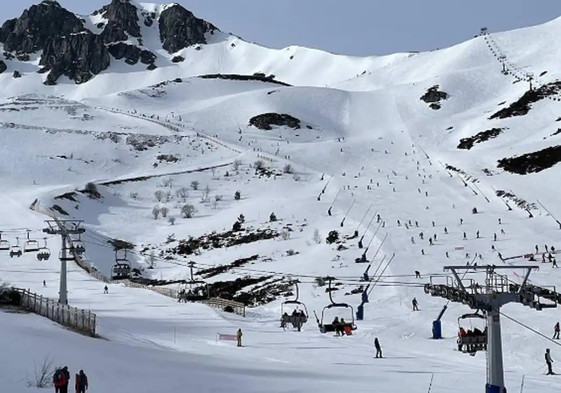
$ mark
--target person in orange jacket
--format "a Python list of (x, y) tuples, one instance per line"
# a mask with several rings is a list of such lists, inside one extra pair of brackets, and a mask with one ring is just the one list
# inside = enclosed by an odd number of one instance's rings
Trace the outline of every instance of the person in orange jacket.
[(86, 375), (83, 370), (79, 370), (81, 371), (75, 376), (75, 389), (76, 393), (85, 393), (88, 388), (88, 379)]

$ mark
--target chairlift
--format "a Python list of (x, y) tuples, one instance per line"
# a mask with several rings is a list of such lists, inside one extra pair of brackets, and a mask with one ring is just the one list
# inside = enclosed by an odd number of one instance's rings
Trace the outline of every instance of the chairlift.
[(47, 238), (44, 238), (44, 243), (45, 241), (44, 247), (40, 248), (36, 256), (39, 261), (47, 260), (50, 258), (51, 254), (51, 252), (47, 246)]
[(194, 279), (193, 269), (196, 262), (190, 261), (188, 265), (190, 269), (190, 280), (188, 280), (180, 290), (178, 296), (178, 302), (196, 302), (206, 300), (210, 297), (208, 285), (205, 281), (199, 280)]
[(10, 250), (10, 246), (11, 246), (8, 240), (3, 240), (2, 237), (2, 231), (0, 231), (0, 251), (6, 251)]
[(72, 245), (74, 248), (75, 252), (79, 254), (83, 254), (85, 251), (86, 250), (84, 245), (81, 239), (81, 235), (79, 233), (78, 235), (78, 239), (76, 239), (72, 241)]
[(115, 263), (112, 268), (112, 276), (111, 274), (112, 279), (126, 279), (130, 278), (131, 274), (131, 270), (132, 270), (130, 261), (126, 258), (127, 254), (127, 250), (125, 249), (124, 257), (120, 258), (118, 256), (118, 250), (115, 250)]
[[(296, 290), (296, 294), (295, 299), (291, 300), (284, 301), (281, 305), (281, 326), (284, 330), (289, 323), (300, 332), (303, 324), (307, 322), (309, 316), (307, 308), (304, 303), (299, 301), (299, 293), (298, 280), (294, 281)], [(292, 308), (292, 313), (287, 313), (286, 310), (288, 308)]]
[[(470, 313), (462, 315), (458, 318), (458, 325), (459, 333), (457, 342), (458, 346), (458, 350), (464, 353), (468, 353), (473, 356), (474, 356), (477, 351), (483, 351), (487, 349), (487, 337), (486, 316), (477, 312), (475, 313)], [(468, 329), (464, 334), (460, 334), (460, 330), (464, 328), (461, 325), (460, 320), (464, 320), (466, 319), (470, 320), (470, 327), (474, 329)], [(471, 320), (484, 320), (485, 327), (482, 330), (477, 327), (473, 328)]]
[(64, 245), (63, 244), (63, 249), (60, 250), (59, 255), (59, 260), (61, 261), (70, 262), (75, 261), (75, 251), (73, 247), (64, 247)]
[(21, 257), (22, 255), (22, 250), (20, 246), (19, 245), (19, 237), (16, 237), (16, 245), (10, 247), (10, 257), (13, 258), (14, 256)]
[[(318, 324), (319, 329), (321, 333), (334, 332), (342, 330), (348, 335), (353, 331), (357, 329), (357, 327), (355, 324), (355, 315), (353, 307), (349, 304), (345, 303), (335, 303), (332, 298), (332, 290), (331, 285), (332, 279), (330, 278), (328, 279), (329, 283), (328, 292), (331, 303), (323, 308), (321, 316), (321, 320), (318, 319), (316, 314), (316, 320)], [(348, 310), (350, 316), (349, 321), (345, 321), (345, 323), (341, 324), (334, 323), (335, 321), (328, 323), (325, 322), (325, 312), (333, 309), (343, 309)]]
[(31, 252), (35, 252), (39, 251), (40, 247), (38, 240), (30, 239), (30, 230), (27, 230), (27, 239), (25, 243), (24, 244), (23, 251), (24, 253)]

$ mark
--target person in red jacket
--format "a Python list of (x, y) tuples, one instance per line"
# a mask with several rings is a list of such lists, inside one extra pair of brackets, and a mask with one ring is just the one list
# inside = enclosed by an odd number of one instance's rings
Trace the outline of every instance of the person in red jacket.
[(65, 386), (67, 386), (67, 380), (65, 372), (61, 368), (57, 368), (53, 376), (53, 385), (55, 388), (55, 393), (65, 393), (64, 390)]

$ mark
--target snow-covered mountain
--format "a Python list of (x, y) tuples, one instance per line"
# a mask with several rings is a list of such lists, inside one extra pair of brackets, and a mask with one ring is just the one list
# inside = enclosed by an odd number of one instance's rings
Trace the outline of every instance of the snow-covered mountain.
[[(100, 272), (109, 277), (116, 259), (126, 257), (134, 266), (137, 280), (178, 290), (190, 277), (189, 261), (195, 261), (195, 277), (211, 288), (213, 295), (242, 301), (250, 306), (245, 318), (214, 311), (200, 304), (184, 304), (149, 291), (110, 284), (109, 295), (102, 294), (103, 285), (72, 263), (69, 267), (69, 303), (98, 313), (100, 334), (115, 347), (75, 337), (56, 354), (56, 362), (72, 362), (73, 369), (85, 367), (102, 388), (136, 393), (155, 390), (148, 373), (134, 363), (150, 357), (154, 370), (167, 370), (158, 390), (190, 386), (201, 391), (277, 392), (316, 389), (366, 391), (425, 391), (434, 372), (432, 392), (471, 392), (485, 384), (485, 356), (467, 357), (454, 349), (458, 318), (470, 309), (451, 302), (442, 320), (445, 340), (430, 340), (432, 323), (447, 301), (424, 294), (423, 284), (444, 279), (443, 266), (476, 263), (513, 267), (504, 272), (512, 282), (521, 282), (516, 265), (533, 263), (523, 256), (558, 245), (560, 146), (558, 38), (561, 18), (540, 26), (496, 34), (482, 33), (465, 43), (438, 51), (357, 58), (298, 47), (270, 49), (227, 34), (178, 5), (156, 5), (117, 0), (89, 16), (75, 15), (53, 1), (44, 1), (1, 27), (0, 106), (1, 240), (23, 245), (27, 236), (43, 243), (44, 214), (29, 209), (30, 205), (59, 217), (84, 220), (85, 258)], [(555, 360), (557, 347), (514, 321), (549, 335), (556, 319), (554, 310), (538, 312), (518, 304), (504, 307), (503, 338), (507, 386), (515, 386), (524, 374), (527, 389), (543, 392), (555, 391), (561, 384), (541, 376), (543, 349), (550, 345)], [(59, 238), (46, 237), (54, 258), (39, 263), (32, 253), (15, 259), (0, 250), (0, 279), (51, 297), (57, 297)], [(320, 334), (313, 319), (330, 302), (325, 277), (334, 277), (333, 299), (358, 308), (364, 289), (371, 290), (355, 335), (338, 339)], [(301, 333), (279, 330), (280, 303), (290, 292), (296, 279), (311, 318)], [(28, 331), (57, 342), (70, 335), (27, 317), (2, 314), (0, 328), (16, 335)], [(22, 374), (32, 358), (41, 360), (47, 348), (30, 340), (4, 371), (12, 391), (22, 390)], [(535, 285), (559, 285), (559, 278), (547, 259), (530, 278)], [(241, 326), (248, 347), (237, 351), (215, 340), (216, 333), (233, 333)], [(387, 359), (373, 365), (371, 349), (373, 337), (380, 337)], [(353, 312), (327, 309), (325, 319), (355, 317)], [(114, 252), (115, 238), (132, 244), (126, 256)], [(419, 300), (421, 311), (411, 312), (412, 298)], [(134, 383), (122, 384), (121, 375), (134, 376)], [(18, 350), (9, 338), (0, 347)], [(471, 272), (469, 277), (481, 281), (481, 274)], [(108, 364), (103, 353), (115, 355)], [(86, 360), (79, 354), (92, 351)]]

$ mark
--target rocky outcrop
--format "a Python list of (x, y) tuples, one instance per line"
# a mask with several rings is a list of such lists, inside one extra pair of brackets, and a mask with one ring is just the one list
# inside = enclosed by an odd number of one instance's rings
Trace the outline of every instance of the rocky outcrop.
[(207, 43), (205, 36), (206, 33), (212, 33), (218, 29), (213, 25), (201, 19), (197, 18), (189, 11), (177, 4), (175, 4), (165, 9), (160, 15), (159, 20), (159, 25), (160, 39), (164, 49), (170, 53), (174, 53), (180, 50), (193, 45)]
[(136, 64), (140, 60), (144, 64), (152, 64), (156, 59), (156, 55), (151, 52), (147, 50), (142, 50), (135, 46), (123, 43), (119, 43), (108, 46), (109, 53), (116, 59), (119, 60), (124, 58), (126, 63), (130, 65)]
[(421, 100), (429, 104), (429, 107), (434, 110), (437, 110), (441, 108), (441, 101), (448, 99), (449, 97), (448, 93), (439, 90), (440, 86), (436, 85), (428, 89), (426, 93), (420, 97)]
[(18, 53), (32, 53), (45, 48), (51, 40), (55, 38), (85, 31), (82, 21), (72, 13), (61, 7), (56, 1), (50, 0), (45, 0), (39, 4), (32, 6), (23, 12), (20, 18), (6, 21), (0, 29), (0, 42), (4, 43), (4, 50), (9, 51), (14, 51)]
[(477, 143), (479, 143), (495, 138), (502, 133), (505, 129), (497, 128), (492, 129), (477, 133), (477, 134), (471, 137), (461, 139), (457, 147), (459, 149), (465, 149), (469, 150)]
[(277, 84), (285, 86), (291, 86), (290, 84), (280, 81), (274, 80), (275, 76), (273, 75), (266, 76), (263, 74), (256, 73), (258, 74), (250, 75), (228, 74), (208, 74), (199, 76), (199, 78), (206, 79), (222, 79), (226, 80), (249, 81), (258, 81)]
[(14, 77), (12, 78), (18, 79), (16, 78), (21, 78), (22, 75), (21, 74), (18, 70), (15, 70), (12, 75)]
[(78, 83), (83, 83), (89, 80), (95, 75), (108, 68), (110, 61), (109, 53), (100, 36), (94, 34), (89, 32), (85, 32), (80, 34), (75, 34), (62, 37), (54, 37), (50, 40), (45, 48), (40, 61), (40, 65), (46, 67), (50, 72), (45, 83), (49, 85), (55, 84), (60, 76), (64, 75)]
[(502, 159), (498, 161), (498, 167), (503, 169), (508, 172), (523, 175), (531, 173), (536, 173), (552, 167), (560, 162), (561, 162), (561, 145), (550, 147), (535, 152), (524, 154), (520, 156)]
[(111, 43), (128, 40), (129, 36), (137, 38), (141, 37), (141, 32), (139, 24), (139, 20), (136, 6), (130, 3), (130, 0), (112, 0), (110, 4), (102, 9), (102, 16), (108, 20), (107, 24), (101, 34), (104, 43)]
[(300, 120), (288, 114), (267, 113), (250, 118), (249, 124), (257, 128), (264, 130), (272, 130), (272, 125), (279, 126), (284, 126), (289, 127), (295, 129), (300, 129)]
[(536, 89), (527, 91), (524, 95), (507, 107), (502, 109), (491, 116), (488, 120), (497, 119), (502, 119), (519, 116), (524, 116), (530, 111), (532, 102), (533, 104), (543, 99), (557, 94), (561, 89), (561, 82), (558, 81), (543, 85)]
[(1, 74), (7, 70), (7, 66), (4, 61), (0, 60), (0, 74)]

